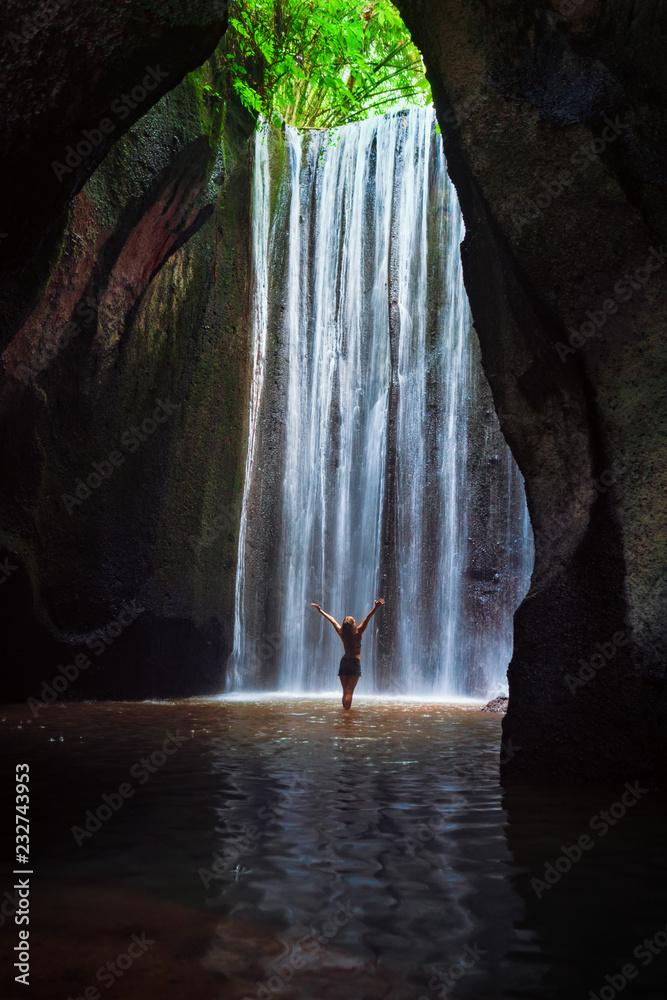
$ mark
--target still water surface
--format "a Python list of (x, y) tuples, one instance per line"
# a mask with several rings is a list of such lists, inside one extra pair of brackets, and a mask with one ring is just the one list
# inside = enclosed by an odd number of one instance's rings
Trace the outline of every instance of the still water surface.
[[(658, 789), (638, 790), (639, 800), (611, 824), (592, 820), (621, 799), (623, 784), (572, 789), (524, 784), (503, 788), (499, 780), (501, 717), (480, 712), (477, 706), (355, 697), (353, 710), (344, 714), (337, 698), (273, 698), (251, 700), (194, 700), (164, 703), (56, 704), (32, 719), (23, 706), (1, 708), (3, 774), (21, 760), (30, 763), (33, 866), (31, 905), (32, 1000), (82, 997), (89, 986), (105, 997), (282, 998), (289, 1000), (484, 998), (589, 998), (590, 993), (611, 1000), (609, 979), (630, 961), (638, 973), (620, 992), (647, 1000), (667, 997), (667, 947), (644, 964), (632, 950), (667, 926), (667, 867), (664, 848), (666, 798)], [(584, 833), (593, 845), (548, 888), (530, 886)], [(134, 933), (148, 945), (125, 971), (95, 973), (127, 950)], [(3, 977), (14, 993), (9, 955), (17, 930), (9, 919), (1, 926)], [(86, 837), (85, 822), (103, 806), (98, 830)], [(3, 831), (10, 829), (12, 813), (3, 814)]]

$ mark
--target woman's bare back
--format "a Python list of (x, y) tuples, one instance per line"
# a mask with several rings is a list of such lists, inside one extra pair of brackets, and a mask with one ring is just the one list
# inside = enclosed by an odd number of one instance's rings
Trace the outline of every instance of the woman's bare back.
[(343, 642), (345, 653), (339, 672), (339, 676), (343, 687), (343, 707), (348, 710), (351, 706), (353, 692), (360, 675), (360, 667), (344, 665), (344, 659), (360, 661), (360, 656), (362, 636), (371, 618), (380, 606), (384, 604), (384, 599), (380, 598), (375, 601), (373, 608), (358, 627), (353, 616), (347, 616), (341, 625), (330, 615), (323, 611), (319, 605), (314, 603), (311, 605), (332, 624)]
[(343, 643), (346, 657), (351, 658), (360, 658), (361, 645), (362, 641), (359, 629), (355, 627), (354, 631), (341, 629), (339, 634)]

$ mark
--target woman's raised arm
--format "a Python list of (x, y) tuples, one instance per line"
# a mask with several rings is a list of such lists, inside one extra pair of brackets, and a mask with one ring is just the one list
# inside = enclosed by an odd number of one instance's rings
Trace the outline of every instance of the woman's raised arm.
[(341, 634), (341, 625), (331, 616), (323, 611), (321, 607), (317, 604), (311, 602), (311, 606), (315, 607), (321, 615), (325, 618), (332, 624), (339, 635)]
[(384, 599), (380, 598), (375, 601), (373, 609), (371, 610), (361, 623), (358, 628), (358, 633), (363, 633), (365, 630), (369, 621), (378, 608), (385, 603)]

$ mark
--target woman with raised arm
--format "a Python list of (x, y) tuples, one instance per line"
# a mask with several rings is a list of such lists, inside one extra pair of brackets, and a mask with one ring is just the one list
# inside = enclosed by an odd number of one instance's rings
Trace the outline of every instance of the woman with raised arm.
[(343, 689), (342, 707), (348, 710), (351, 706), (353, 693), (361, 673), (360, 660), (361, 638), (371, 618), (378, 608), (386, 602), (381, 598), (375, 601), (374, 606), (358, 627), (353, 616), (346, 616), (341, 625), (331, 616), (323, 611), (318, 604), (312, 603), (319, 613), (331, 623), (343, 642), (345, 653), (340, 662), (339, 675)]

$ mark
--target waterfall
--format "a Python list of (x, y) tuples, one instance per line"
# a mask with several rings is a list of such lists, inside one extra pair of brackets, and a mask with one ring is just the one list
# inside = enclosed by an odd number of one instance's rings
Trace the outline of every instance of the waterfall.
[(532, 566), (532, 542), (521, 478), (501, 435), (481, 370), (462, 277), (459, 247), (465, 228), (449, 178), (432, 108), (417, 108), (344, 127), (334, 133), (265, 130), (256, 137), (253, 194), (252, 380), (248, 413), (248, 444), (238, 556), (234, 648), (227, 670), (227, 690), (332, 690), (342, 647), (332, 627), (309, 606), (314, 600), (340, 621), (349, 613), (359, 622), (381, 595), (387, 602), (365, 633), (362, 648), (363, 688), (368, 691), (449, 695), (483, 694), (502, 690), (511, 652), (513, 611), (527, 590)]
[(270, 181), (267, 144), (265, 138), (265, 130), (258, 129), (255, 133), (254, 164), (251, 205), (253, 278), (252, 305), (252, 347), (251, 352), (252, 370), (248, 417), (247, 417), (248, 433), (242, 507), (240, 523), (235, 592), (234, 644), (228, 677), (229, 686), (236, 688), (244, 684), (243, 666), (246, 656), (246, 638), (244, 618), (245, 594), (245, 558), (250, 488), (253, 480), (254, 466), (257, 452), (256, 441), (265, 367), (268, 302), (268, 277), (267, 268), (270, 208)]

